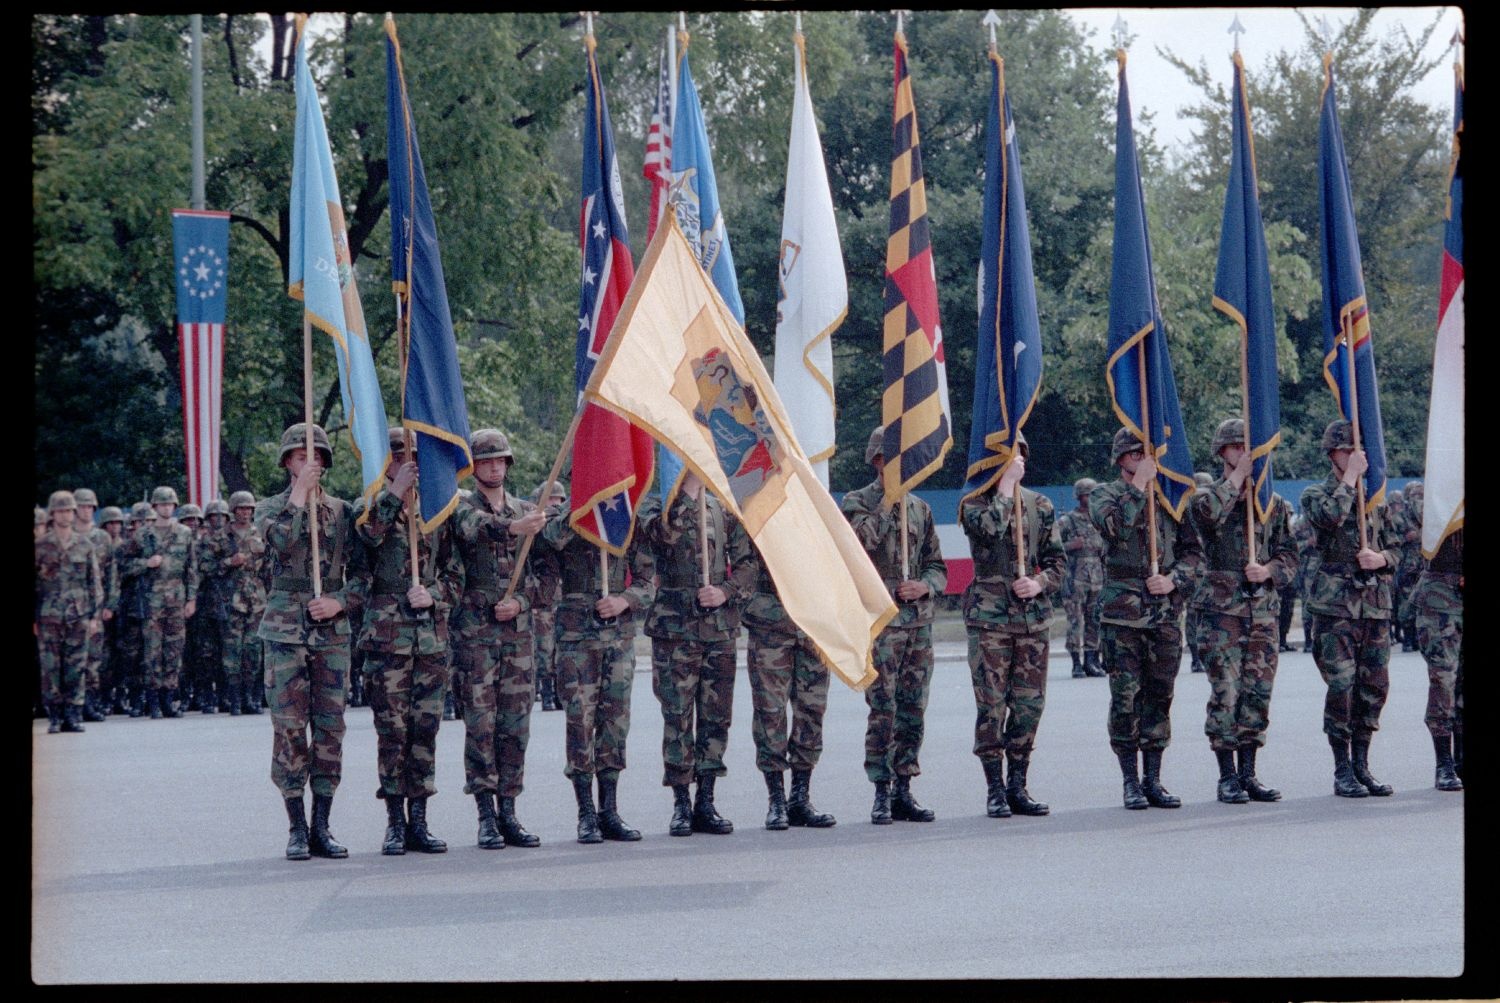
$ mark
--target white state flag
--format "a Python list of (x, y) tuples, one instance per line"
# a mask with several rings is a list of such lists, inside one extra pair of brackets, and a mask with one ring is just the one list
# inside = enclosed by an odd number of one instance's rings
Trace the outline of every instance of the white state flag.
[(1465, 494), (1464, 472), (1465, 398), (1464, 375), (1464, 285), (1461, 278), (1440, 319), (1435, 346), (1429, 421), (1426, 444), (1426, 466), (1423, 483), (1422, 546), (1425, 556), (1432, 558), (1445, 536), (1463, 525)]
[(806, 77), (804, 39), (796, 33), (795, 83), (779, 270), (780, 288), (775, 344), (774, 385), (791, 419), (798, 440), (825, 488), (828, 484), (828, 461), (835, 447), (834, 392), (831, 334), (845, 319), (848, 304), (847, 283), (825, 164)]

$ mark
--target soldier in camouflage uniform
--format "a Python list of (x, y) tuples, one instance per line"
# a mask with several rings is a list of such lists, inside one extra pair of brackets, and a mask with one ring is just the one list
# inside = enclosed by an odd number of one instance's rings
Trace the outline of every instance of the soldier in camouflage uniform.
[(522, 540), (540, 529), (546, 516), (505, 491), (505, 480), (514, 455), (505, 435), (494, 429), (480, 429), (471, 435), (470, 446), (477, 489), (461, 499), (448, 523), (464, 572), (463, 591), (453, 621), (454, 659), (453, 686), (463, 710), (465, 793), (475, 797), (479, 819), (478, 847), (497, 850), (507, 844), (536, 847), (540, 839), (524, 829), (515, 815), (515, 800), (522, 791), (534, 688), (534, 641), (531, 631), (532, 610), (538, 603), (541, 587), (529, 558), (511, 598), (503, 598), (513, 577)]
[(1433, 739), (1436, 757), (1435, 788), (1444, 791), (1461, 791), (1463, 760), (1463, 528), (1461, 524), (1443, 539), (1415, 586), (1412, 599), (1417, 639), (1428, 667), (1429, 690), (1425, 722)]
[(1395, 605), (1400, 625), (1400, 636), (1404, 652), (1418, 651), (1419, 643), (1415, 622), (1416, 610), (1414, 599), (1417, 584), (1425, 567), (1421, 544), (1423, 505), (1423, 484), (1416, 480), (1406, 486), (1400, 560), (1397, 572), (1399, 590)]
[(407, 506), (415, 506), (416, 461), (408, 458), (403, 428), (389, 428), (390, 457), (384, 485), (364, 515), (356, 515), (361, 544), (351, 562), (351, 575), (365, 578), (367, 601), (358, 647), (365, 653), (366, 695), (376, 723), (379, 786), (375, 795), (385, 801), (389, 818), (381, 853), (396, 856), (410, 850), (426, 853), (446, 853), (446, 843), (429, 832), (425, 803), (435, 792), (435, 748), (450, 671), (448, 645), (450, 611), (462, 596), (463, 570), (447, 521), (430, 534), (419, 534), (417, 542), (417, 582), (414, 586)]
[[(669, 831), (672, 836), (687, 836), (697, 831), (724, 835), (733, 831), (733, 824), (718, 813), (714, 801), (715, 778), (725, 775), (724, 755), (731, 721), (736, 658), (735, 641), (740, 629), (740, 611), (754, 588), (755, 563), (749, 536), (738, 522), (690, 471), (666, 511), (654, 495), (640, 507), (637, 531), (652, 554), (659, 583), (644, 631), (652, 640), (653, 690), (661, 705), (663, 717), (663, 785), (673, 788), (674, 809)], [(708, 584), (703, 584), (699, 526), (706, 526)], [(696, 778), (696, 799), (689, 805), (688, 786)], [(700, 495), (707, 519), (700, 519)]]
[(205, 615), (196, 615), (186, 620), (182, 661), (179, 676), (181, 687), (180, 711), (198, 710), (198, 688), (203, 669), (203, 654), (205, 645), (204, 626), (208, 619), (207, 613), (208, 601), (204, 562), (205, 553), (203, 511), (197, 504), (189, 503), (178, 507), (175, 516), (177, 522), (191, 530), (194, 544), (194, 560), (198, 575), (198, 591), (189, 597), (194, 599), (196, 609), (205, 611)]
[(228, 503), (234, 519), (227, 528), (227, 545), (221, 556), (221, 566), (225, 571), (225, 612), (222, 652), (225, 693), (231, 715), (260, 714), (261, 710), (255, 696), (264, 689), (260, 668), (258, 627), (266, 606), (266, 589), (262, 578), (267, 559), (266, 543), (254, 521), (255, 499), (251, 492), (243, 490), (232, 493)]
[(142, 563), (126, 561), (127, 556), (139, 546), (139, 540), (153, 514), (150, 504), (144, 501), (134, 504), (121, 543), (116, 552), (117, 571), (119, 576), (121, 624), (117, 634), (117, 677), (122, 699), (129, 699), (129, 717), (140, 717), (144, 712), (146, 687), (142, 664), (144, 623), (147, 613), (143, 592), (146, 570)]
[(43, 698), (49, 719), (49, 733), (85, 731), (81, 716), (85, 701), (85, 682), (91, 637), (100, 627), (99, 615), (104, 606), (105, 592), (94, 546), (85, 534), (73, 529), (77, 505), (72, 493), (58, 490), (49, 497), (48, 512), (53, 526), (34, 544), (35, 599), (33, 633), (36, 638)]
[(1361, 550), (1356, 484), (1369, 465), (1362, 449), (1355, 449), (1351, 423), (1337, 419), (1326, 427), (1321, 444), (1333, 466), (1328, 478), (1303, 490), (1301, 508), (1314, 529), (1320, 561), (1305, 609), (1313, 616), (1314, 658), (1328, 688), (1323, 723), (1335, 760), (1335, 794), (1342, 797), (1389, 796), (1393, 790), (1373, 777), (1368, 768), (1368, 750), (1389, 690), (1388, 668), (1392, 606), (1391, 579), (1399, 559), (1399, 538), (1381, 505), (1366, 513), (1367, 545)]
[[(332, 449), (322, 428), (312, 425), (313, 456), (307, 452), (308, 426), (299, 422), (284, 431), (279, 461), (289, 474), (288, 488), (256, 505), (253, 525), (264, 542), (270, 585), (257, 633), (264, 650), (264, 682), (271, 710), (273, 737), (271, 778), (283, 797), (290, 825), (286, 858), (305, 861), (313, 854), (336, 859), (347, 857), (347, 849), (335, 840), (328, 827), (333, 797), (341, 779), (346, 677), (349, 670), (351, 631), (347, 610), (360, 608), (364, 599), (364, 584), (347, 573), (347, 563), (360, 549), (349, 504), (320, 490), (321, 475), (332, 464)], [(319, 582), (313, 581), (310, 500), (316, 513)], [(312, 787), (314, 804), (311, 833), (305, 813), (304, 788)]]
[(1103, 566), (1104, 544), (1089, 515), (1089, 496), (1098, 485), (1093, 478), (1082, 478), (1075, 482), (1074, 491), (1078, 503), (1075, 509), (1059, 517), (1056, 524), (1067, 562), (1067, 569), (1062, 592), (1068, 624), (1066, 647), (1071, 656), (1073, 677), (1105, 676), (1098, 659), (1099, 627), (1099, 596), (1104, 580)]
[[(968, 657), (977, 709), (974, 750), (981, 763), (987, 782), (986, 814), (992, 818), (1010, 817), (1013, 812), (1034, 817), (1049, 814), (1049, 805), (1033, 800), (1026, 789), (1029, 763), (1045, 701), (1051, 606), (1042, 596), (1059, 590), (1067, 572), (1065, 553), (1054, 532), (1055, 513), (1051, 502), (1044, 495), (1020, 487), (1030, 450), (1023, 435), (1018, 435), (1016, 454), (989, 490), (962, 500), (959, 516), (974, 559), (974, 577), (964, 594), (963, 607), (968, 639)], [(1021, 511), (1016, 512), (1016, 493), (1019, 488)], [(1022, 550), (1017, 549), (1018, 518)]]
[[(1189, 603), (1184, 614), (1185, 636), (1190, 657), (1190, 673), (1200, 673), (1205, 671), (1204, 664), (1200, 657), (1199, 633), (1201, 616), (1198, 608)], [(1194, 474), (1195, 490), (1200, 492), (1212, 485), (1214, 478), (1208, 472), (1199, 471)], [(1201, 564), (1187, 595), (1191, 596), (1202, 582), (1203, 569)]]
[(48, 511), (38, 506), (34, 508), (34, 542), (40, 540), (46, 533), (50, 524), (50, 519)]
[(215, 498), (205, 505), (205, 525), (199, 536), (200, 594), (199, 611), (194, 619), (199, 625), (199, 671), (196, 689), (198, 710), (207, 715), (229, 707), (226, 698), (227, 684), (223, 674), (224, 650), (228, 628), (230, 569), (223, 563), (233, 551), (233, 541), (228, 528), (229, 509), (226, 500)]
[(101, 571), (106, 581), (106, 605), (101, 612), (103, 647), (98, 709), (102, 713), (126, 714), (126, 693), (123, 685), (122, 664), (118, 649), (119, 632), (123, 621), (120, 610), (120, 584), (116, 554), (124, 539), (124, 515), (120, 507), (108, 506), (100, 511), (100, 527), (106, 535), (108, 549), (107, 572), (101, 564)]
[[(565, 711), (565, 775), (569, 777), (579, 804), (578, 840), (585, 843), (640, 840), (640, 832), (626, 824), (617, 811), (618, 776), (625, 768), (635, 664), (634, 642), (636, 619), (655, 599), (653, 564), (639, 532), (633, 534), (624, 558), (615, 558), (579, 534), (569, 524), (567, 507), (556, 502), (547, 509), (547, 521), (537, 542), (544, 586), (560, 596), (555, 608), (556, 636), (555, 661), (558, 691)], [(598, 807), (594, 809), (592, 785), (597, 777)], [(626, 588), (627, 565), (632, 579)]]
[(89, 722), (103, 722), (108, 709), (107, 689), (101, 699), (102, 672), (106, 653), (106, 625), (113, 619), (113, 607), (118, 603), (118, 577), (115, 564), (113, 539), (102, 524), (96, 527), (93, 520), (98, 503), (97, 497), (91, 489), (81, 487), (73, 492), (77, 508), (74, 525), (93, 545), (104, 584), (105, 596), (104, 604), (100, 611), (100, 628), (89, 635), (83, 719)]
[[(1101, 595), (1101, 648), (1112, 691), (1107, 731), (1122, 770), (1124, 807), (1132, 810), (1180, 807), (1181, 801), (1160, 784), (1162, 754), (1170, 741), (1170, 709), (1182, 653), (1181, 614), (1203, 558), (1198, 539), (1189, 519), (1175, 520), (1160, 499), (1155, 506), (1158, 565), (1154, 574), (1150, 564), (1147, 491), (1156, 491), (1156, 463), (1131, 431), (1122, 427), (1114, 436), (1111, 459), (1121, 470), (1121, 478), (1099, 486), (1091, 496), (1091, 517), (1106, 542), (1106, 580)], [(1138, 776), (1137, 751), (1144, 771)]]
[(873, 483), (844, 495), (841, 508), (897, 604), (899, 613), (877, 636), (873, 656), (878, 678), (864, 692), (869, 709), (865, 745), (865, 772), (876, 788), (870, 821), (882, 826), (897, 820), (925, 822), (934, 820), (936, 814), (918, 803), (910, 791), (911, 778), (920, 775), (919, 755), (924, 733), (924, 718), (933, 668), (931, 628), (936, 597), (945, 590), (947, 579), (930, 505), (909, 491), (901, 502), (907, 509), (909, 576), (903, 573), (901, 554), (901, 520), (894, 507), (885, 505), (881, 471), (884, 465), (882, 428), (876, 427), (868, 440), (865, 458), (877, 473)]
[(142, 672), (148, 688), (145, 698), (151, 718), (182, 716), (175, 704), (186, 636), (186, 621), (194, 615), (199, 575), (196, 543), (191, 529), (172, 518), (178, 502), (175, 490), (166, 486), (155, 488), (150, 501), (157, 518), (142, 528), (135, 540), (123, 547), (120, 554), (126, 572), (138, 576), (138, 603), (142, 611)]
[[(543, 711), (555, 711), (563, 709), (559, 699), (560, 688), (557, 680), (554, 658), (556, 645), (555, 632), (555, 612), (562, 595), (554, 587), (553, 594), (544, 597), (545, 602), (532, 609), (532, 622), (535, 641), (535, 653), (537, 672), (537, 698)], [(562, 482), (553, 482), (550, 498), (544, 503), (539, 498), (546, 485), (538, 485), (531, 499), (536, 507), (544, 511), (554, 505), (566, 504), (568, 494)]]
[[(786, 830), (789, 826), (830, 827), (837, 823), (833, 815), (819, 812), (810, 802), (810, 778), (823, 750), (823, 723), (829, 685), (829, 670), (805, 633), (789, 618), (767, 568), (756, 553), (756, 589), (742, 612), (748, 635), (747, 664), (754, 708), (753, 736), (757, 751), (756, 760), (767, 784), (769, 809), (764, 826), (771, 830)], [(787, 800), (784, 771), (792, 770), (791, 798)], [(787, 705), (791, 704), (791, 727), (788, 731)]]
[(1204, 729), (1220, 769), (1216, 799), (1223, 803), (1272, 802), (1280, 800), (1281, 792), (1263, 785), (1256, 776), (1255, 760), (1258, 749), (1264, 745), (1273, 685), (1277, 667), (1280, 590), (1294, 579), (1297, 557), (1290, 527), (1290, 506), (1280, 495), (1272, 493), (1265, 519), (1255, 522), (1255, 551), (1251, 555), (1246, 540), (1246, 508), (1253, 486), (1251, 452), (1245, 448), (1245, 421), (1237, 418), (1220, 422), (1210, 448), (1223, 462), (1222, 476), (1192, 496), (1187, 509), (1203, 546), (1203, 568), (1190, 603), (1199, 613), (1197, 646), (1211, 686)]

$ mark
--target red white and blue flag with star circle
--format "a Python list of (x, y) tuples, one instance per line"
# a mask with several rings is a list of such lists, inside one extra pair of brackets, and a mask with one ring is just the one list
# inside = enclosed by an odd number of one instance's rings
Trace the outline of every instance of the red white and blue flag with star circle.
[(187, 477), (188, 501), (201, 507), (220, 496), (218, 486), (224, 330), (226, 318), (229, 214), (225, 212), (179, 209), (173, 211), (174, 265)]

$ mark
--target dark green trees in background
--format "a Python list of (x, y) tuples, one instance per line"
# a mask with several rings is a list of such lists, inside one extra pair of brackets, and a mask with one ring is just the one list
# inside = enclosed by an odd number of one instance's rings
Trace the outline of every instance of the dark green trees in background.
[[(36, 491), (90, 484), (108, 505), (183, 478), (169, 211), (188, 202), (188, 18), (43, 15), (32, 18), (33, 189)], [(512, 485), (529, 492), (547, 469), (573, 412), (572, 359), (576, 315), (581, 26), (575, 14), (398, 15), (408, 80), (439, 230), (472, 426), (501, 426), (518, 446)], [(1005, 11), (999, 35), (1023, 158), (1047, 365), (1043, 395), (1028, 427), (1038, 484), (1102, 474), (1114, 422), (1102, 379), (1112, 204), (1114, 54), (1056, 11)], [(204, 18), (208, 206), (233, 213), (221, 466), (229, 489), (280, 490), (274, 450), (281, 428), (301, 415), (301, 309), (284, 292), (293, 118), (290, 21), (242, 16)], [(1393, 475), (1421, 473), (1450, 111), (1417, 104), (1408, 95), (1427, 70), (1419, 39), (1376, 38), (1362, 13), (1337, 42), (1341, 116), (1353, 174)], [(850, 317), (834, 338), (840, 425), (833, 488), (864, 483), (863, 442), (879, 416), (882, 271), (888, 226), (892, 19), (887, 13), (804, 13), (810, 73), (850, 277)], [(792, 16), (768, 11), (689, 16), (691, 60), (704, 104), (751, 337), (768, 357), (773, 340), (791, 78)], [(906, 20), (928, 183), (956, 444), (933, 488), (961, 481), (971, 394), (987, 81), (978, 13), (923, 11)], [(1316, 436), (1333, 411), (1322, 377), (1315, 189), (1321, 53), (1311, 42), (1250, 76), (1252, 110), (1278, 308), (1284, 315), (1282, 476), (1317, 476)], [(1195, 143), (1172, 156), (1142, 145), (1159, 286), (1195, 457), (1238, 397), (1234, 331), (1209, 306), (1228, 148), (1226, 67), (1183, 67), (1204, 93)], [(389, 277), (382, 23), (373, 14), (320, 19), (310, 55), (324, 102), (369, 327), (392, 420), (400, 413)], [(646, 191), (639, 169), (666, 15), (607, 13), (594, 21), (614, 125), (634, 251), (644, 251)], [(332, 429), (343, 425), (334, 362), (324, 340), (316, 340), (316, 416)], [(340, 448), (331, 485), (347, 494), (356, 478), (351, 454)]]

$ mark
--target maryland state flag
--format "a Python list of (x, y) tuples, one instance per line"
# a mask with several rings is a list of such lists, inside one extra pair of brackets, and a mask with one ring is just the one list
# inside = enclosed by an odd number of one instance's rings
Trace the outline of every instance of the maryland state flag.
[(875, 637), (897, 611), (874, 566), (839, 509), (810, 466), (772, 382), (740, 324), (704, 272), (675, 219), (670, 216), (657, 230), (585, 395), (649, 430), (658, 440), (669, 445), (742, 523), (754, 542), (790, 616), (814, 644), (822, 661), (852, 688), (861, 689), (877, 678), (871, 655)]
[(1432, 559), (1447, 536), (1463, 527), (1465, 510), (1464, 447), (1465, 423), (1465, 373), (1463, 219), (1463, 164), (1462, 159), (1464, 83), (1461, 66), (1456, 66), (1455, 110), (1450, 185), (1445, 221), (1438, 330), (1436, 338), (1426, 450), (1422, 523), (1422, 544), (1424, 555)]
[(1364, 450), (1369, 463), (1364, 480), (1365, 507), (1368, 512), (1383, 500), (1386, 483), (1386, 459), (1370, 323), (1347, 162), (1336, 110), (1331, 54), (1324, 56), (1325, 77), (1319, 135), (1320, 210), (1322, 239), (1321, 254), (1324, 314), (1324, 374), (1342, 417), (1355, 425), (1358, 445)]
[(1213, 305), (1237, 324), (1241, 334), (1242, 371), (1247, 385), (1249, 446), (1253, 459), (1256, 519), (1267, 520), (1273, 488), (1271, 453), (1280, 440), (1279, 407), (1279, 381), (1276, 352), (1276, 331), (1267, 248), (1258, 198), (1257, 178), (1242, 59), (1237, 51), (1233, 57), (1234, 72), (1231, 174), (1228, 183), (1221, 230), (1221, 243), (1214, 288)]
[(977, 284), (979, 292), (979, 322), (975, 366), (975, 386), (966, 483), (962, 491), (965, 498), (986, 492), (999, 478), (1015, 454), (1015, 442), (1038, 396), (1042, 370), (1042, 349), (1025, 202), (1014, 123), (1005, 86), (1003, 62), (992, 48), (988, 55), (993, 85), (987, 125), (986, 168), (982, 245)]
[(387, 15), (388, 148), (393, 286), (409, 329), (408, 357), (402, 396), (402, 425), (415, 433), (419, 481), (420, 521), (423, 533), (430, 533), (450, 515), (459, 502), (458, 481), (472, 472), (473, 463), (469, 445), (470, 432), (434, 220), (404, 76), (394, 19)]
[(1156, 490), (1166, 509), (1179, 521), (1194, 486), (1192, 462), (1180, 409), (1154, 278), (1150, 242), (1129, 101), (1124, 52), (1120, 50), (1117, 119), (1115, 209), (1106, 377), (1116, 415), (1154, 454), (1158, 469)]
[(939, 468), (952, 444), (951, 421), (935, 273), (931, 247), (917, 120), (907, 62), (908, 54), (904, 33), (895, 33), (895, 85), (889, 234), (886, 259), (883, 353), (884, 389), (882, 407), (885, 499), (892, 504)]

